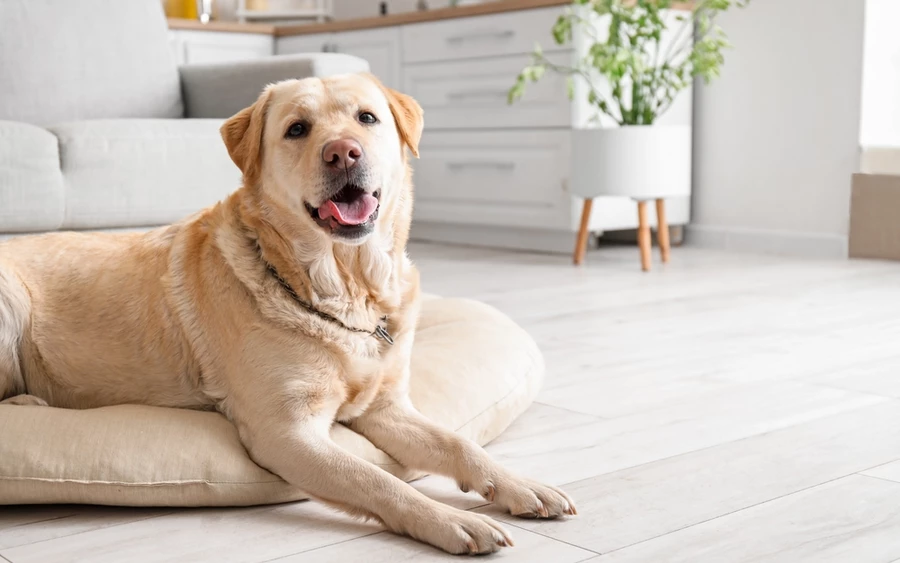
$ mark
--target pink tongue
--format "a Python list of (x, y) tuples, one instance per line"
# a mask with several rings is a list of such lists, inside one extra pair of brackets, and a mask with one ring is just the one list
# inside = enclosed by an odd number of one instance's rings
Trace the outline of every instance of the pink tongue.
[(370, 194), (364, 194), (354, 199), (352, 202), (335, 202), (331, 200), (326, 201), (318, 210), (320, 219), (325, 220), (333, 217), (338, 223), (345, 225), (359, 225), (365, 223), (374, 212), (378, 206), (378, 200)]

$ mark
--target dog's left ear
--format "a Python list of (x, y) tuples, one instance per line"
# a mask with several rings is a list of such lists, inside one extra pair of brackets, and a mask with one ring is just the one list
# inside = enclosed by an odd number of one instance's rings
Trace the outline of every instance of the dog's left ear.
[(402, 142), (407, 145), (414, 156), (419, 157), (418, 147), (421, 138), (424, 124), (424, 113), (417, 101), (410, 96), (396, 91), (383, 85), (377, 78), (370, 74), (368, 76), (381, 88), (387, 99)]
[(262, 144), (263, 127), (271, 90), (267, 87), (253, 105), (242, 110), (226, 121), (219, 130), (230, 156), (233, 161), (243, 173), (245, 184), (253, 184), (259, 176), (262, 156), (261, 152)]

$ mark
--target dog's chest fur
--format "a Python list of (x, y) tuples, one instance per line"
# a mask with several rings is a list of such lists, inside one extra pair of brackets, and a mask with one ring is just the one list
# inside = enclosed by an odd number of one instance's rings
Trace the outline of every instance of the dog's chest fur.
[[(330, 412), (335, 419), (346, 422), (360, 416), (383, 391), (402, 387), (406, 378), (417, 316), (418, 273), (403, 252), (398, 259), (396, 253), (402, 251), (374, 241), (354, 251), (352, 258), (322, 251), (309, 263), (300, 266), (291, 249), (283, 249), (280, 261), (272, 251), (277, 248), (271, 240), (260, 243), (266, 260), (274, 263), (278, 273), (302, 299), (335, 321), (313, 313), (298, 302), (261, 262), (257, 244), (229, 234), (216, 238), (223, 256), (249, 295), (253, 296), (253, 314), (258, 314), (263, 325), (269, 325), (274, 332), (263, 346), (271, 351), (270, 358), (283, 358), (285, 365), (272, 365), (273, 369), (284, 372), (288, 381), (298, 374), (310, 408), (319, 412)], [(384, 324), (396, 342), (392, 345), (370, 333), (384, 316), (388, 319)], [(363, 330), (358, 332), (347, 327)]]
[[(339, 421), (345, 422), (360, 416), (370, 405), (375, 398), (388, 387), (396, 385), (405, 371), (402, 366), (409, 362), (407, 341), (409, 337), (403, 323), (388, 323), (388, 329), (393, 332), (396, 339), (393, 345), (372, 335), (362, 334), (345, 335), (345, 338), (332, 342), (338, 346), (333, 353), (339, 361), (335, 375), (336, 393), (339, 405), (335, 417)], [(399, 335), (397, 329), (402, 331)]]
[(347, 422), (361, 415), (370, 405), (381, 389), (385, 381), (385, 368), (380, 358), (349, 357), (344, 363), (345, 368), (339, 376), (339, 389), (340, 405), (337, 410), (335, 417), (338, 421)]

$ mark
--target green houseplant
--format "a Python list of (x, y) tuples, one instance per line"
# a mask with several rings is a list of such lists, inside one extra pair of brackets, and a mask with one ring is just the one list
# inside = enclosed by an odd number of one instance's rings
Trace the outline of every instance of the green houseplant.
[[(537, 82), (547, 71), (563, 73), (569, 77), (569, 96), (574, 96), (574, 78), (582, 79), (587, 88), (588, 103), (619, 125), (650, 125), (670, 107), (677, 94), (692, 84), (694, 77), (702, 78), (707, 83), (719, 75), (724, 59), (723, 50), (730, 46), (724, 31), (716, 23), (717, 16), (731, 7), (745, 7), (750, 0), (698, 0), (688, 5), (670, 0), (576, 0), (557, 20), (552, 29), (553, 38), (558, 45), (571, 44), (579, 32), (586, 43), (570, 67), (554, 64), (546, 58), (540, 45), (535, 46), (531, 64), (524, 68), (509, 91), (510, 104), (521, 98), (528, 82)], [(679, 5), (686, 9), (674, 11)]]
[(728, 41), (715, 19), (726, 9), (745, 7), (750, 0), (696, 0), (688, 3), (671, 0), (574, 0), (551, 28), (555, 43), (573, 47), (569, 64), (560, 64), (560, 56), (546, 57), (540, 45), (536, 46), (529, 64), (519, 74), (508, 94), (510, 104), (524, 96), (528, 83), (540, 80), (549, 71), (567, 76), (569, 97), (585, 95), (588, 108), (594, 109), (594, 127), (574, 128), (571, 136), (572, 166), (569, 188), (572, 193), (585, 199), (573, 257), (576, 265), (584, 261), (593, 199), (598, 196), (628, 197), (637, 201), (637, 228), (642, 270), (650, 269), (650, 230), (646, 203), (656, 201), (658, 237), (663, 263), (669, 260), (668, 225), (666, 221), (665, 199), (690, 197), (692, 135), (689, 116), (677, 115), (676, 124), (658, 125), (657, 120), (670, 109), (680, 93), (690, 87), (696, 77), (708, 82), (719, 75)]

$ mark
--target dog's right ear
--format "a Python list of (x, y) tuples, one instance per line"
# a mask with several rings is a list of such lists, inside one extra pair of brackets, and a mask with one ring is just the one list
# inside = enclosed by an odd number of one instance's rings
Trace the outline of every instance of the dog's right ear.
[(412, 154), (418, 158), (419, 154), (418, 146), (421, 139), (424, 124), (423, 117), (423, 110), (417, 101), (411, 97), (389, 88), (383, 87), (386, 96), (401, 139), (409, 148)]
[(233, 161), (243, 173), (245, 185), (255, 183), (260, 173), (262, 140), (267, 107), (271, 93), (271, 87), (267, 87), (253, 105), (240, 111), (225, 122), (219, 130), (230, 156)]
[(387, 87), (374, 75), (367, 72), (360, 73), (376, 84), (386, 97), (402, 143), (407, 146), (415, 157), (419, 157), (418, 147), (422, 135), (424, 123), (423, 109), (416, 100), (409, 96)]

